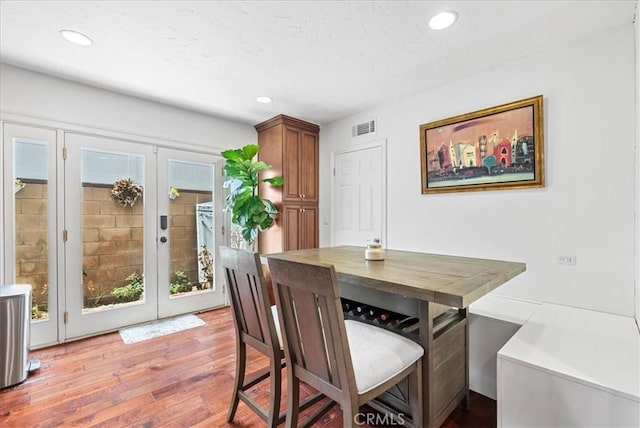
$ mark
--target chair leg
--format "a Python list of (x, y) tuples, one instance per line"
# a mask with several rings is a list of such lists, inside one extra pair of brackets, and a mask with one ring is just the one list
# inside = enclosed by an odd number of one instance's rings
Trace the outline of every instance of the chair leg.
[(287, 397), (286, 428), (297, 428), (298, 424), (299, 408), (299, 381), (291, 371), (293, 368), (290, 364), (287, 368)]
[(272, 356), (270, 363), (270, 395), (268, 415), (267, 426), (270, 428), (276, 428), (279, 422), (279, 416), (282, 391), (281, 376), (281, 362), (278, 357)]
[(343, 420), (343, 428), (350, 428), (354, 425), (357, 414), (359, 411), (359, 407), (350, 402), (342, 404)]
[(231, 422), (233, 419), (239, 403), (239, 392), (242, 391), (244, 381), (246, 365), (246, 345), (237, 337), (236, 356), (236, 370), (233, 393), (231, 402), (227, 418), (227, 422)]

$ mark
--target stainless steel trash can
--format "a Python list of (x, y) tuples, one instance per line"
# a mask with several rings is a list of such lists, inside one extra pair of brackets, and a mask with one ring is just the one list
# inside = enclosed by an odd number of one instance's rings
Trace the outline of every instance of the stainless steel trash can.
[(14, 385), (24, 381), (28, 375), (29, 367), (28, 357), (29, 345), (31, 292), (32, 293), (31, 285), (21, 284), (0, 286), (0, 389)]

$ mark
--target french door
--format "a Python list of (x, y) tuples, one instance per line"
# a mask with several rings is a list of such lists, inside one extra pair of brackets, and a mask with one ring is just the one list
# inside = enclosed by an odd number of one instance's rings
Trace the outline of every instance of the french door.
[[(156, 319), (158, 294), (157, 279), (156, 235), (155, 231), (156, 211), (155, 207), (156, 197), (155, 156), (152, 146), (66, 132), (64, 236), (65, 241), (65, 281), (66, 287), (65, 312), (65, 339), (76, 338)], [(116, 183), (122, 183), (119, 193), (115, 192)]]
[(222, 220), (215, 170), (215, 156), (158, 148), (147, 145), (66, 132), (65, 191), (65, 256), (66, 288), (65, 339), (72, 339), (160, 318), (207, 309), (225, 304), (222, 277), (215, 272), (216, 242), (221, 242), (221, 227), (216, 227)]
[(157, 157), (158, 173), (158, 196), (157, 200), (159, 228), (158, 233), (158, 261), (158, 310), (160, 318), (225, 305), (225, 299), (221, 269), (217, 259), (216, 242), (222, 242), (223, 219), (222, 210), (221, 162), (213, 156), (167, 149), (158, 149)]
[(222, 191), (221, 160), (211, 155), (159, 148), (149, 145), (58, 130), (4, 123), (0, 166), (2, 203), (0, 236), (2, 243), (2, 255), (0, 259), (0, 284), (25, 283), (32, 285), (31, 316), (31, 347), (39, 347), (160, 318), (208, 309), (227, 304), (215, 248), (222, 242)]
[(57, 183), (61, 183), (60, 172), (57, 168), (56, 159), (62, 152), (55, 130), (43, 128), (3, 123), (0, 171), (2, 179), (2, 207), (0, 211), (3, 221), (1, 237), (2, 253), (0, 284), (24, 283), (32, 286), (32, 298), (28, 306), (32, 311), (31, 346), (43, 346), (57, 342), (60, 317), (57, 304), (60, 290), (60, 272), (57, 268), (63, 247), (57, 231), (59, 227), (58, 198), (59, 191)]

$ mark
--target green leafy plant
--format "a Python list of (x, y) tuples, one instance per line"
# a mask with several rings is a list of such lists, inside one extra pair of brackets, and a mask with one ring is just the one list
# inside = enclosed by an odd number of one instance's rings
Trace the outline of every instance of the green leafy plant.
[(259, 182), (266, 182), (275, 186), (281, 186), (284, 182), (283, 176), (273, 177), (260, 180), (259, 173), (272, 167), (261, 161), (253, 160), (259, 149), (258, 145), (247, 145), (242, 148), (223, 151), (222, 155), (226, 160), (223, 171), (228, 178), (223, 187), (230, 189), (226, 200), (225, 211), (232, 211), (232, 222), (240, 226), (243, 240), (251, 245), (256, 240), (259, 231), (264, 231), (271, 227), (274, 223), (273, 215), (277, 214), (278, 210), (270, 200), (261, 198), (257, 193)]
[(176, 278), (176, 282), (170, 283), (170, 294), (176, 294), (182, 292), (189, 292), (193, 290), (193, 284), (188, 278), (186, 274), (182, 271), (176, 271), (175, 274)]
[(89, 280), (87, 286), (87, 292), (91, 307), (96, 307), (100, 306), (100, 300), (106, 295), (111, 293), (107, 290), (105, 291), (98, 291), (95, 286), (94, 280)]
[(45, 311), (41, 310), (41, 308), (37, 305), (33, 305), (31, 309), (31, 319), (33, 320), (44, 319), (48, 318), (48, 313)]
[(48, 290), (49, 288), (47, 283), (44, 283), (42, 286), (39, 294), (43, 297), (44, 301), (40, 303), (37, 302), (34, 295), (32, 296), (31, 319), (48, 319)]
[(141, 297), (144, 291), (144, 284), (143, 275), (137, 272), (134, 272), (125, 279), (129, 283), (124, 286), (115, 288), (111, 291), (111, 295), (119, 299), (119, 300), (127, 302), (140, 300)]

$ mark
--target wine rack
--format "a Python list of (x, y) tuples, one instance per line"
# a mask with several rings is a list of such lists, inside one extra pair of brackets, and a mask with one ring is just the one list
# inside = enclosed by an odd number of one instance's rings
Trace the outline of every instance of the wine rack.
[(413, 339), (416, 341), (419, 329), (419, 320), (415, 317), (391, 311), (371, 305), (348, 299), (341, 298), (343, 312), (345, 319), (350, 319), (375, 325)]
[[(344, 315), (344, 319), (349, 319), (367, 323), (398, 333), (413, 340), (418, 341), (419, 329), (419, 319), (414, 316), (388, 310), (376, 306), (345, 298), (341, 298), (342, 309)], [(452, 308), (434, 318), (433, 323), (433, 335), (435, 339), (454, 326), (463, 318), (456, 308)]]

